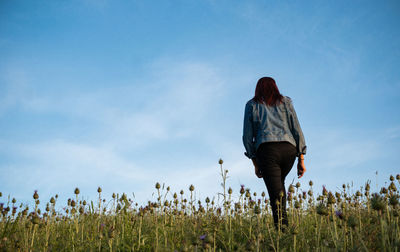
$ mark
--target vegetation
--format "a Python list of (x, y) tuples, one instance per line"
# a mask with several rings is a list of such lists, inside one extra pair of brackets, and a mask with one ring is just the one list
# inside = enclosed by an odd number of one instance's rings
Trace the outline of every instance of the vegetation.
[(220, 160), (223, 192), (220, 203), (207, 197), (203, 202), (195, 199), (193, 195), (194, 186), (190, 184), (189, 191), (171, 192), (169, 188), (156, 183), (155, 188), (158, 196), (156, 200), (141, 207), (126, 196), (113, 194), (109, 202), (102, 198), (102, 191), (99, 186), (97, 203), (80, 200), (80, 191), (76, 187), (74, 199), (69, 199), (67, 205), (62, 212), (56, 211), (57, 195), (51, 198), (42, 212), (39, 208), (40, 203), (38, 193), (34, 191), (35, 210), (22, 205), (18, 207), (15, 198), (6, 204), (0, 204), (0, 250), (7, 251), (133, 251), (314, 251), (338, 250), (343, 251), (400, 251), (399, 198), (397, 187), (400, 181), (400, 175), (390, 177), (390, 185), (377, 193), (370, 193), (369, 181), (364, 187), (352, 194), (349, 193), (349, 186), (343, 185), (343, 190), (336, 192), (327, 191), (324, 187), (321, 193), (314, 196), (312, 180), (304, 191), (299, 183), (289, 186), (287, 198), (288, 212), (290, 225), (282, 231), (274, 228), (271, 212), (267, 196), (264, 192), (259, 195), (241, 185), (235, 201), (232, 188), (225, 189), (228, 170), (222, 170), (222, 160)]

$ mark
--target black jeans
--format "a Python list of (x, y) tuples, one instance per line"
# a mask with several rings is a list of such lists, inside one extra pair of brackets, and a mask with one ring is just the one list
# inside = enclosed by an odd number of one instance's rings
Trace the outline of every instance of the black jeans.
[[(275, 227), (278, 228), (279, 219), (281, 221), (280, 225), (288, 225), (288, 220), (286, 210), (286, 193), (284, 181), (286, 177), (292, 168), (295, 160), (297, 151), (295, 146), (288, 142), (267, 142), (261, 144), (257, 150), (256, 155), (256, 161), (263, 176), (270, 198), (270, 204), (272, 209)], [(277, 201), (279, 202), (277, 206)]]

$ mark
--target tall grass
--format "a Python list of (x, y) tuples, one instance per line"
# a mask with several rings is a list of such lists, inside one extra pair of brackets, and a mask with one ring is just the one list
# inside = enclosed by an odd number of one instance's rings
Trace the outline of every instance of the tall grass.
[(105, 200), (101, 195), (102, 189), (98, 188), (98, 202), (81, 200), (79, 188), (74, 189), (75, 196), (69, 199), (62, 213), (56, 210), (58, 195), (51, 198), (42, 212), (39, 208), (40, 204), (39, 194), (35, 191), (33, 197), (35, 208), (30, 209), (22, 204), (18, 206), (14, 198), (6, 204), (0, 204), (0, 250), (5, 251), (318, 251), (334, 250), (347, 251), (400, 251), (399, 198), (397, 187), (400, 181), (400, 175), (390, 177), (390, 185), (376, 193), (371, 193), (368, 181), (363, 188), (353, 194), (348, 193), (349, 187), (344, 184), (342, 190), (334, 193), (323, 188), (317, 195), (311, 181), (304, 188), (299, 183), (289, 186), (287, 198), (289, 225), (283, 232), (274, 228), (273, 221), (267, 195), (263, 191), (260, 195), (241, 185), (235, 198), (231, 188), (226, 188), (227, 171), (222, 168), (223, 161), (220, 159), (223, 193), (223, 202), (217, 202), (207, 197), (203, 202), (194, 198), (194, 186), (190, 185), (187, 191), (171, 192), (170, 188), (156, 183), (155, 188), (158, 198), (142, 206), (135, 203), (125, 195), (112, 194), (112, 199)]

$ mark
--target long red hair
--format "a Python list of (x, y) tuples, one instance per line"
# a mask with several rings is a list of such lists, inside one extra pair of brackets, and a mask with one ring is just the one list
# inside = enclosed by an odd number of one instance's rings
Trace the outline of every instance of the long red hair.
[(258, 80), (255, 91), (255, 95), (253, 99), (258, 103), (263, 103), (270, 106), (277, 105), (282, 102), (283, 98), (283, 97), (279, 91), (279, 90), (274, 79), (270, 77), (263, 77)]

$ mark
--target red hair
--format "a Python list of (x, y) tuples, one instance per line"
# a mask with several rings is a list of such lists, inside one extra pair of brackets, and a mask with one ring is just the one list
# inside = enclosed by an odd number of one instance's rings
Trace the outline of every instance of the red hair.
[(258, 80), (255, 91), (255, 95), (253, 99), (258, 103), (263, 103), (270, 106), (277, 105), (282, 102), (283, 98), (283, 97), (279, 91), (279, 90), (274, 79), (270, 77), (263, 77)]

